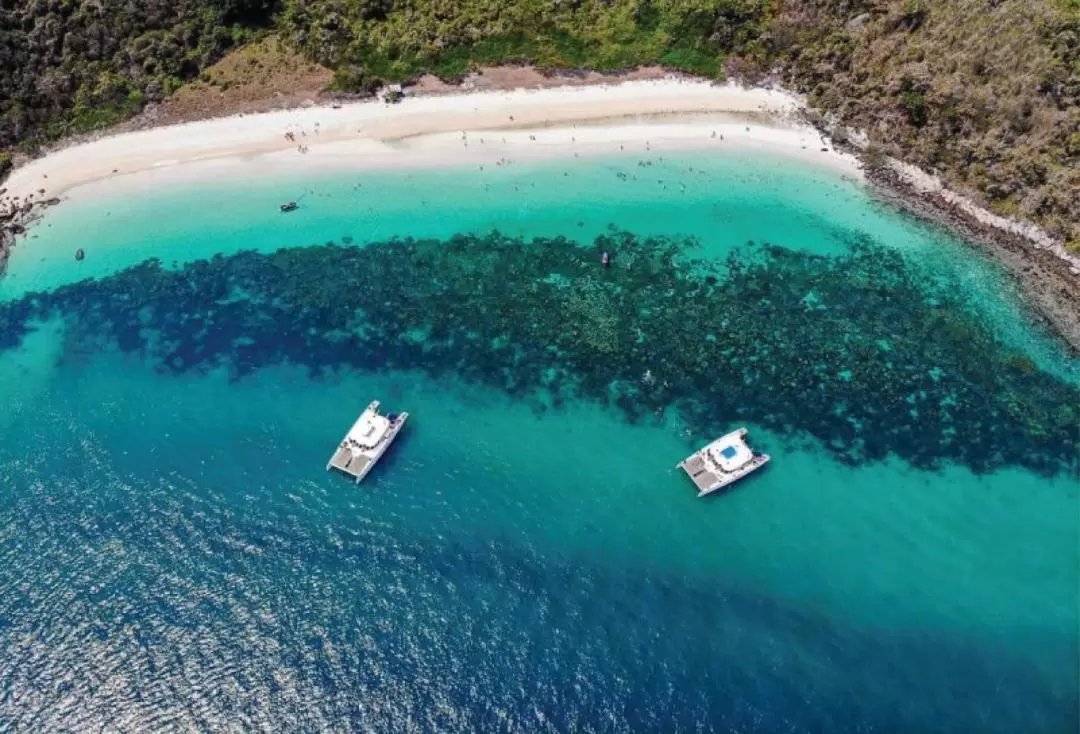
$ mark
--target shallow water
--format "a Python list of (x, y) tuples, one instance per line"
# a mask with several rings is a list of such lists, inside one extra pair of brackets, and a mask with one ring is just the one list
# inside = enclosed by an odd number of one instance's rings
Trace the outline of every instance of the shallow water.
[[(959, 244), (877, 207), (855, 183), (782, 159), (713, 156), (608, 159), (291, 181), (155, 192), (124, 201), (78, 198), (56, 209), (14, 255), (0, 310), (0, 477), (0, 645), (0, 717), (18, 729), (111, 728), (459, 730), (1066, 731), (1077, 729), (1077, 610), (1076, 419), (1078, 366), (1009, 293), (999, 272)], [(725, 495), (702, 501), (671, 467), (710, 435), (747, 424), (755, 444), (775, 457), (766, 470)], [(372, 396), (412, 414), (406, 434), (362, 488), (321, 470), (336, 440)], [(621, 229), (612, 271), (599, 271), (593, 238)], [(449, 237), (498, 230), (515, 240)], [(281, 216), (276, 204), (299, 197), (301, 210)], [(651, 388), (637, 380), (647, 366), (663, 384)], [(125, 270), (155, 255), (165, 267)], [(436, 241), (385, 243), (396, 235)]]

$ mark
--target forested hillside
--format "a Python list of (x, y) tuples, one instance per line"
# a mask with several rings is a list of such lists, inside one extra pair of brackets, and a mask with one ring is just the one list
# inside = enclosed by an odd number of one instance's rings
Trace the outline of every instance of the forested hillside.
[(106, 126), (171, 93), (229, 50), (264, 32), (273, 32), (310, 59), (336, 70), (330, 86), (339, 91), (367, 92), (386, 81), (406, 81), (428, 71), (452, 79), (478, 65), (528, 61), (544, 68), (621, 69), (655, 63), (714, 78), (776, 76), (808, 95), (813, 105), (864, 131), (880, 149), (942, 174), (951, 185), (972, 192), (999, 212), (1030, 218), (1080, 246), (1080, 0), (117, 0), (0, 0), (0, 150), (32, 146), (67, 133)]
[(1036, 221), (1080, 247), (1080, 0), (905, 0), (885, 3), (862, 0), (782, 0), (773, 27), (773, 43), (795, 86), (809, 94), (810, 104), (833, 112), (868, 135), (887, 152), (926, 169), (940, 171), (953, 187), (979, 193), (984, 203), (1000, 213)]

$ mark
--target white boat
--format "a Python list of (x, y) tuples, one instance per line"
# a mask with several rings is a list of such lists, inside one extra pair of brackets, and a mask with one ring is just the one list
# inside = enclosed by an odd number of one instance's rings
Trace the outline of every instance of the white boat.
[(356, 483), (360, 482), (371, 470), (397, 436), (408, 417), (408, 413), (381, 415), (379, 411), (380, 402), (376, 400), (371, 403), (352, 426), (331, 457), (327, 465), (327, 470), (336, 469), (354, 478)]
[(702, 497), (725, 487), (763, 466), (770, 460), (770, 456), (765, 454), (755, 454), (745, 440), (748, 432), (746, 428), (740, 428), (714, 441), (678, 464), (677, 468), (683, 469), (694, 482), (698, 490), (698, 496)]

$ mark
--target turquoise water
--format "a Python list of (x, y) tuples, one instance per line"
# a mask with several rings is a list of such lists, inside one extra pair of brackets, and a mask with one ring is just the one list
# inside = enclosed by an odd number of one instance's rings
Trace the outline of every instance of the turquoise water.
[[(1071, 731), (1077, 728), (1077, 362), (1031, 318), (996, 269), (960, 244), (875, 205), (857, 183), (785, 159), (713, 154), (576, 160), (538, 164), (205, 185), (108, 200), (77, 197), (56, 209), (17, 250), (0, 288), (0, 477), (0, 643), (0, 716), (18, 730), (224, 728), (420, 730)], [(723, 496), (701, 501), (672, 466), (710, 437), (741, 424), (774, 459), (767, 469)], [(371, 397), (412, 414), (407, 432), (363, 487), (322, 471), (329, 451)], [(610, 270), (599, 268), (599, 248), (616, 253)], [(281, 216), (277, 204), (298, 198), (301, 210)]]

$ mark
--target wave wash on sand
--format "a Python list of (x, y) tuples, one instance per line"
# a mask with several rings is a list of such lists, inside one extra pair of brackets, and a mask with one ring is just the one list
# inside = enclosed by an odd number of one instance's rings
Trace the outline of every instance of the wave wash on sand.
[(17, 170), (8, 181), (9, 196), (59, 196), (85, 184), (109, 181), (101, 191), (166, 184), (179, 178), (190, 180), (224, 176), (243, 177), (280, 174), (298, 169), (382, 168), (464, 164), (495, 165), (505, 158), (526, 159), (613, 153), (628, 145), (660, 150), (714, 146), (774, 149), (858, 175), (856, 159), (832, 150), (816, 130), (795, 122), (800, 104), (794, 96), (779, 91), (674, 79), (596, 86), (488, 92), (408, 98), (398, 104), (363, 103), (312, 107), (202, 121), (106, 137), (52, 153)]

